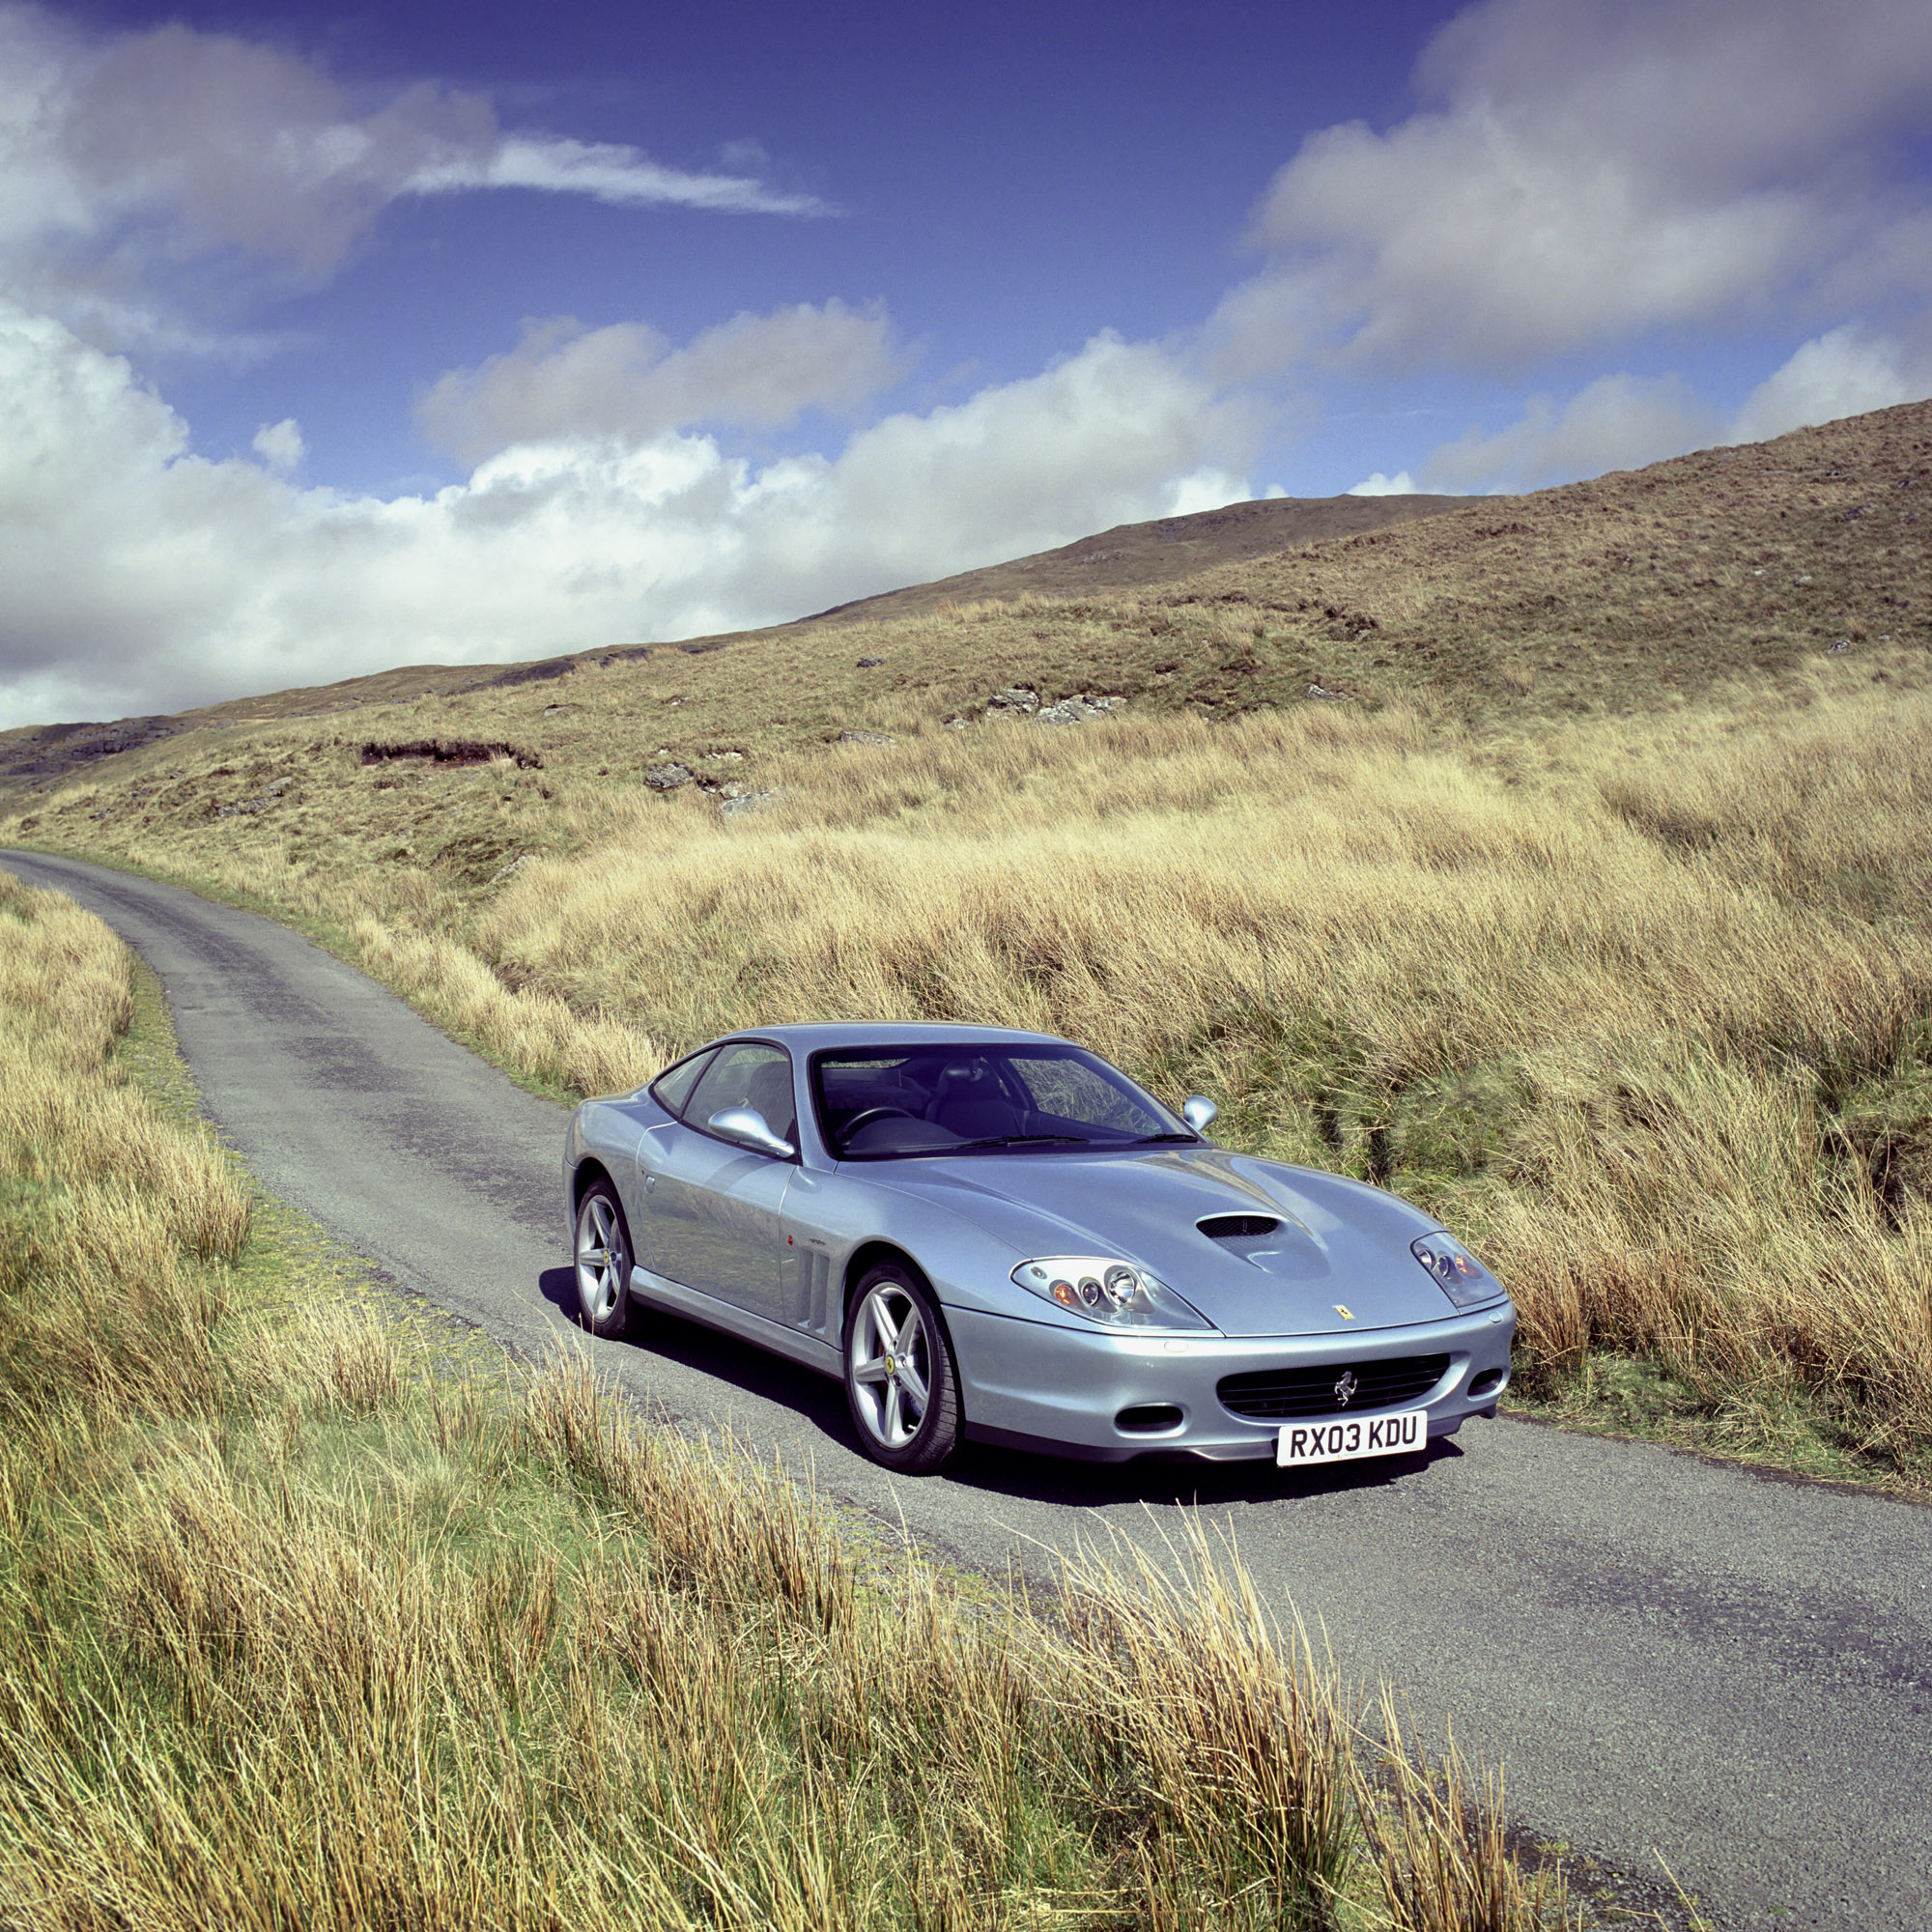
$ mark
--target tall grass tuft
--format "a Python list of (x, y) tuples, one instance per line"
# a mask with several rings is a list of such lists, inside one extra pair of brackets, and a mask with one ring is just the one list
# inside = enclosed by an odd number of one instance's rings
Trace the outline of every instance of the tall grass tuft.
[(1502, 1773), (1472, 1771), (1452, 1740), (1436, 1762), (1420, 1735), (1399, 1716), (1394, 1696), (1384, 1685), (1378, 1710), (1385, 1746), (1378, 1777), (1358, 1759), (1351, 1764), (1355, 1793), (1390, 1932), (1533, 1932), (1573, 1922), (1566, 1880), (1558, 1867), (1526, 1872), (1509, 1853)]

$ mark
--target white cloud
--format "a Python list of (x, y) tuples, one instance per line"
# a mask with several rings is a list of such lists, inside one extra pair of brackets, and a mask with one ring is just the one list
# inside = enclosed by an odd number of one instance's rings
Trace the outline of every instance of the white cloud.
[(586, 144), (560, 138), (525, 135), (502, 138), (492, 150), (441, 156), (412, 172), (402, 185), (408, 192), (428, 195), (480, 188), (521, 187), (553, 192), (581, 193), (615, 206), (666, 204), (721, 212), (817, 215), (833, 212), (816, 196), (780, 191), (747, 177), (675, 170), (653, 161), (635, 148), (612, 144)]
[(1253, 238), (1269, 264), (1223, 303), (1215, 327), (1221, 355), (1236, 375), (1321, 352), (1402, 366), (1426, 361), (1512, 371), (1550, 355), (1653, 329), (1860, 299), (1921, 299), (1932, 286), (1932, 232), (1922, 192), (1891, 183), (1889, 139), (1918, 130), (1932, 108), (1932, 37), (1918, 0), (1484, 0), (1457, 16), (1426, 49), (1416, 72), (1420, 110), (1384, 133), (1357, 122), (1315, 132), (1276, 177), (1257, 212)]
[(252, 440), (252, 447), (270, 470), (278, 474), (287, 474), (299, 467), (306, 453), (306, 446), (295, 418), (286, 418), (272, 425), (263, 425)]
[(1361, 497), (1373, 497), (1412, 494), (1416, 492), (1417, 487), (1409, 471), (1405, 469), (1391, 476), (1378, 470), (1349, 489), (1345, 494)]
[(1223, 508), (1233, 503), (1250, 501), (1252, 494), (1245, 480), (1223, 469), (1211, 467), (1179, 478), (1174, 484), (1162, 514), (1169, 517), (1184, 516)]
[(806, 409), (851, 410), (903, 373), (888, 321), (880, 308), (855, 310), (834, 299), (819, 307), (804, 303), (764, 316), (741, 314), (676, 350), (641, 324), (622, 324), (588, 331), (569, 317), (529, 324), (518, 347), (472, 369), (448, 372), (427, 390), (417, 406), (417, 423), (431, 442), (472, 463), (515, 443), (565, 437), (611, 437), (641, 442), (673, 428), (715, 422), (768, 430), (792, 421)]
[[(1532, 396), (1518, 420), (1494, 435), (1478, 428), (1432, 451), (1420, 466), (1421, 489), (1450, 493), (1523, 492), (1653, 463), (1704, 446), (1768, 440), (1799, 428), (1932, 396), (1932, 354), (1916, 354), (1892, 338), (1873, 336), (1848, 325), (1806, 342), (1749, 396), (1729, 422), (1679, 378), (1602, 377), (1563, 402), (1548, 395)], [(1381, 494), (1374, 485), (1393, 486), (1378, 474), (1350, 494)], [(1393, 483), (1412, 488), (1406, 470)]]
[(1191, 496), (1236, 497), (1257, 425), (1161, 350), (1103, 335), (1042, 374), (922, 416), (897, 414), (854, 435), (837, 458), (800, 457), (754, 469), (701, 435), (668, 433), (642, 443), (575, 439), (518, 445), (434, 497), (386, 499), (296, 487), (258, 463), (193, 456), (185, 424), (117, 358), (88, 346), (56, 322), (0, 303), (0, 384), (14, 414), (0, 452), (0, 515), (12, 551), (0, 644), (0, 724), (156, 709), (422, 662), (477, 663), (751, 625), (1071, 540), (1097, 528), (1164, 514)]
[(1700, 401), (1687, 384), (1674, 376), (1653, 379), (1615, 374), (1596, 380), (1560, 406), (1551, 396), (1532, 396), (1520, 420), (1493, 436), (1477, 429), (1431, 452), (1420, 469), (1423, 489), (1446, 494), (1520, 493), (1611, 470), (1636, 468), (1719, 440), (1722, 419)]
[(667, 205), (728, 213), (807, 215), (833, 212), (815, 197), (778, 189), (753, 174), (674, 169), (629, 146), (584, 143), (539, 130), (504, 129), (486, 97), (427, 84), (412, 85), (372, 112), (358, 112), (321, 66), (265, 45), (175, 24), (95, 42), (36, 7), (0, 4), (0, 293), (76, 321), (118, 347), (195, 334), (155, 293), (185, 262), (231, 253), (279, 274), (313, 281), (327, 276), (389, 204), (409, 197), (502, 188), (582, 195), (619, 206)]
[(1871, 336), (1848, 325), (1806, 342), (1780, 368), (1749, 394), (1732, 425), (1731, 438), (1737, 441), (1763, 440), (1799, 428), (1932, 396), (1932, 357), (1909, 355), (1894, 339)]

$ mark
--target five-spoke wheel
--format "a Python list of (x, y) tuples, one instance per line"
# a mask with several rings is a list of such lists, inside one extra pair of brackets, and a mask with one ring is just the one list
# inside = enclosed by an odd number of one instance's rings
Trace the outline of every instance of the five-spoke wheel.
[(600, 1177), (588, 1185), (578, 1208), (575, 1244), (575, 1270), (581, 1320), (594, 1334), (607, 1339), (622, 1334), (629, 1321), (632, 1247), (624, 1213), (611, 1181)]
[(876, 1461), (902, 1473), (923, 1473), (938, 1467), (952, 1454), (960, 1433), (957, 1383), (950, 1341), (937, 1307), (926, 1288), (903, 1266), (888, 1262), (868, 1270), (856, 1289), (845, 1343), (844, 1377), (850, 1409), (864, 1448)]

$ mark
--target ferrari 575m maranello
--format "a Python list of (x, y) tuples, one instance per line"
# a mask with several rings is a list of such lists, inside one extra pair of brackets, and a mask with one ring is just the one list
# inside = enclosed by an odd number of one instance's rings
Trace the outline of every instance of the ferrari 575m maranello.
[(1433, 1218), (1390, 1193), (1336, 1175), (1240, 1155), (1207, 1139), (1214, 1104), (1195, 1095), (1176, 1115), (1097, 1055), (1059, 1038), (1001, 1029), (906, 1024), (781, 1026), (713, 1041), (632, 1094), (584, 1102), (571, 1121), (563, 1161), (582, 1320), (600, 1337), (622, 1332), (636, 1304), (677, 1312), (842, 1379), (859, 1443), (881, 1464), (910, 1474), (937, 1469), (964, 1439), (1106, 1462), (1162, 1453), (1306, 1464), (1418, 1453), (1473, 1415), (1492, 1415), (1509, 1375), (1515, 1311), (1497, 1280)]

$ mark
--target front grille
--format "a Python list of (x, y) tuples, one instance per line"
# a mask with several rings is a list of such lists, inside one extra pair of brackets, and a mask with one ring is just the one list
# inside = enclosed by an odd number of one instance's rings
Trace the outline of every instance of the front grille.
[[(1440, 1380), (1451, 1359), (1446, 1354), (1257, 1371), (1224, 1377), (1216, 1386), (1220, 1401), (1235, 1414), (1257, 1421), (1358, 1413), (1397, 1407), (1421, 1397)], [(1337, 1397), (1336, 1384), (1350, 1374), (1356, 1385), (1346, 1404)]]

